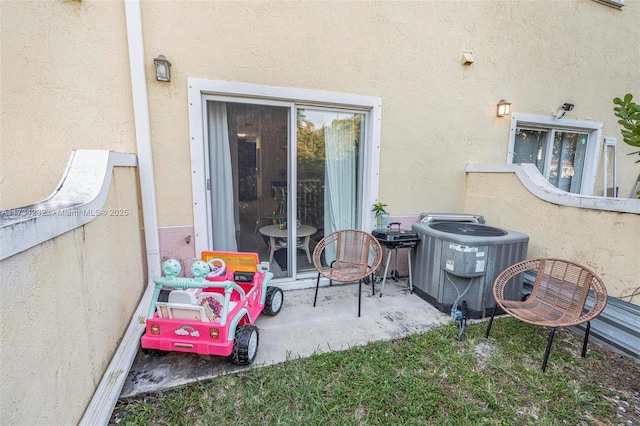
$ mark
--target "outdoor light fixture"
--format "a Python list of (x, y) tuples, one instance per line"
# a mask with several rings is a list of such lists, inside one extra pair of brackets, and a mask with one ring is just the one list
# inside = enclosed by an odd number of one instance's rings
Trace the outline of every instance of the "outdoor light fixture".
[(171, 64), (165, 57), (164, 55), (159, 55), (158, 57), (154, 58), (154, 62), (156, 71), (156, 80), (161, 81), (170, 82), (171, 80), (170, 68)]
[(511, 110), (511, 103), (507, 102), (507, 101), (503, 99), (498, 102), (497, 107), (497, 116), (499, 117), (503, 117), (510, 114)]
[(555, 115), (556, 120), (557, 119), (559, 119), (563, 118), (566, 113), (566, 112), (570, 111), (574, 108), (574, 104), (566, 103), (565, 102)]

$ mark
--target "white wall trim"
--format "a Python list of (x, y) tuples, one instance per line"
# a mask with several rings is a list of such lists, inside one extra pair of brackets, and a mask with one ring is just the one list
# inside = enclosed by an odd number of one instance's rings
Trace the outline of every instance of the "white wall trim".
[(54, 192), (46, 200), (27, 206), (0, 211), (0, 261), (83, 225), (100, 216), (110, 214), (102, 209), (107, 196), (114, 166), (137, 167), (137, 160), (134, 154), (123, 153), (104, 150), (73, 150), (63, 177)]
[(154, 171), (152, 154), (149, 106), (142, 25), (141, 9), (139, 0), (128, 0), (124, 1), (127, 36), (133, 109), (133, 115), (139, 166), (138, 171), (140, 182), (140, 196), (142, 207), (141, 211), (143, 220), (146, 255), (149, 277), (161, 275), (160, 255), (156, 198)]
[(640, 214), (640, 200), (625, 198), (615, 198), (590, 196), (571, 193), (560, 190), (549, 183), (540, 173), (535, 164), (490, 164), (486, 165), (468, 164), (466, 168), (466, 173), (514, 173), (519, 179), (528, 191), (537, 197), (543, 200), (554, 204), (589, 209), (622, 212)]
[(139, 165), (140, 193), (146, 252), (148, 281), (145, 291), (131, 319), (128, 327), (87, 408), (79, 424), (83, 426), (104, 425), (108, 423), (121, 391), (128, 372), (138, 351), (141, 336), (145, 329), (146, 312), (151, 301), (154, 288), (153, 277), (161, 275), (161, 270), (155, 184), (152, 154), (148, 98), (140, 0), (124, 0), (133, 107)]
[(198, 89), (198, 92), (205, 94), (212, 94), (236, 96), (246, 96), (252, 98), (257, 98), (279, 100), (286, 102), (316, 103), (324, 105), (347, 106), (364, 108), (373, 107), (380, 98), (346, 93), (307, 89), (273, 86), (240, 82), (235, 82), (220, 80), (211, 80), (195, 78), (188, 78), (188, 85), (190, 89)]
[(367, 206), (373, 205), (377, 200), (379, 185), (379, 173), (372, 173), (380, 168), (381, 98), (361, 95), (317, 90), (271, 86), (247, 83), (195, 78), (188, 78), (188, 94), (189, 126), (191, 150), (192, 186), (194, 221), (194, 241), (196, 253), (209, 248), (209, 220), (207, 216), (206, 159), (204, 144), (206, 139), (204, 132), (206, 119), (205, 101), (213, 96), (217, 99), (224, 99), (228, 97), (242, 97), (260, 102), (261, 100), (278, 101), (297, 104), (331, 106), (367, 111), (369, 117), (365, 134), (371, 135), (371, 146), (366, 151), (364, 174), (371, 177), (364, 183), (362, 222), (364, 229), (372, 229), (374, 224)]

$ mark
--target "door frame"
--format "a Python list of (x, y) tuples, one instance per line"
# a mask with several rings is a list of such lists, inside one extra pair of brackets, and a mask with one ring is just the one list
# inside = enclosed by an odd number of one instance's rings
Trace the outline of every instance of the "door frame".
[[(295, 113), (298, 106), (313, 106), (343, 108), (361, 110), (368, 113), (365, 128), (363, 184), (361, 216), (360, 221), (364, 229), (374, 229), (373, 217), (365, 206), (372, 205), (377, 201), (379, 182), (381, 115), (381, 98), (343, 93), (236, 82), (195, 78), (188, 78), (188, 98), (189, 128), (192, 180), (192, 201), (194, 220), (194, 243), (196, 255), (212, 247), (211, 210), (210, 194), (208, 189), (209, 169), (208, 159), (206, 102), (210, 100), (230, 102), (239, 102), (290, 107), (290, 116), (289, 137), (291, 141), (295, 140)], [(296, 272), (294, 267), (291, 274), (294, 281)], [(289, 154), (290, 163), (295, 152)]]

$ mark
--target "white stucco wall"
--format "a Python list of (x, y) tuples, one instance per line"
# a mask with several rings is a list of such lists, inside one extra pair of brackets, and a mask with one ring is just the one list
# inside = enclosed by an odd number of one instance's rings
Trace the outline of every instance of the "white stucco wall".
[(1, 261), (0, 290), (0, 339), (0, 416), (4, 425), (69, 425), (78, 423), (98, 384), (137, 305), (145, 285), (143, 266), (143, 250), (138, 207), (136, 168), (116, 168), (113, 173), (111, 185), (104, 208), (118, 210), (120, 215), (101, 216), (81, 227)]
[[(506, 161), (510, 120), (495, 117), (496, 102), (503, 97), (512, 102), (514, 112), (551, 115), (566, 101), (577, 105), (567, 118), (604, 122), (604, 136), (620, 136), (611, 98), (637, 89), (637, 78), (633, 64), (640, 62), (638, 45), (619, 41), (638, 39), (639, 4), (631, 2), (622, 12), (589, 0), (570, 1), (470, 2), (441, 1), (417, 2), (143, 2), (142, 7), (147, 58), (163, 54), (173, 63), (174, 80), (168, 84), (150, 81), (149, 90), (154, 140), (154, 161), (163, 174), (156, 174), (160, 226), (190, 225), (189, 193), (173, 190), (190, 186), (186, 85), (187, 77), (215, 79), (353, 93), (383, 98), (382, 122), (380, 196), (392, 214), (403, 215), (431, 211), (457, 211), (463, 207), (464, 171), (466, 163), (502, 163)], [(622, 194), (629, 192), (639, 170), (627, 154), (631, 149), (620, 142), (619, 179)], [(471, 50), (476, 62), (469, 67), (460, 65), (463, 50)]]
[[(630, 148), (622, 143), (610, 99), (638, 90), (637, 65), (640, 61), (640, 44), (625, 41), (640, 39), (640, 3), (629, 0), (622, 12), (590, 0), (349, 2), (345, 1), (263, 1), (250, 2), (230, 1), (143, 1), (141, 6), (159, 223), (175, 243), (167, 250), (191, 250), (184, 238), (193, 224), (187, 89), (187, 78), (192, 77), (358, 94), (382, 98), (380, 198), (393, 216), (464, 210), (482, 213), (490, 222), (510, 227), (503, 215), (518, 219), (487, 204), (485, 212), (465, 202), (465, 164), (505, 163), (510, 120), (495, 117), (496, 102), (506, 97), (516, 113), (552, 115), (564, 101), (576, 104), (566, 118), (604, 122), (603, 135), (619, 139), (619, 193), (628, 194), (639, 171)], [(0, 1), (0, 210), (22, 206), (44, 198), (56, 185), (73, 148), (109, 149), (128, 153), (136, 150), (123, 0)], [(142, 248), (129, 240), (134, 234), (133, 222), (115, 233), (111, 222), (101, 218), (78, 230), (3, 261), (2, 286), (12, 297), (2, 297), (2, 419), (42, 419), (59, 409), (67, 414), (71, 423), (78, 419), (71, 413), (85, 405), (108, 359), (91, 359), (90, 353), (108, 353), (123, 329), (141, 290), (130, 296), (131, 286), (141, 285)], [(47, 368), (52, 357), (58, 362), (71, 353), (80, 354), (83, 369), (91, 370), (90, 378), (73, 375), (73, 364), (53, 378)], [(28, 364), (29, 380), (25, 381), (5, 365), (6, 348), (25, 357), (29, 347), (34, 350), (33, 358), (10, 358)], [(160, 84), (153, 76), (153, 58), (163, 53), (172, 63), (173, 82)], [(51, 394), (68, 391), (78, 396), (73, 407), (62, 406)], [(592, 213), (596, 235), (607, 232), (625, 237), (596, 218), (603, 213)], [(83, 328), (108, 333), (105, 339), (75, 337)], [(106, 241), (131, 249), (129, 253), (103, 252)], [(75, 318), (74, 306), (90, 304), (89, 318)], [(72, 277), (82, 276), (83, 291), (67, 291), (62, 285), (78, 284)], [(462, 51), (473, 51), (474, 65), (461, 65)], [(43, 308), (60, 310), (62, 320), (52, 321)], [(6, 316), (4, 309), (8, 299), (21, 308)], [(104, 311), (110, 298), (122, 303), (113, 311)], [(43, 400), (31, 412), (27, 400), (29, 396)], [(551, 235), (539, 247), (559, 247)], [(89, 262), (87, 256), (102, 255), (101, 262)], [(105, 318), (120, 320), (107, 330)], [(52, 270), (61, 276), (57, 282), (51, 281)]]
[[(640, 256), (640, 245), (637, 240), (640, 233), (640, 200), (628, 200), (630, 204), (635, 202), (635, 213), (575, 207), (553, 203), (539, 198), (532, 194), (514, 173), (496, 173), (470, 172), (466, 180), (465, 212), (481, 212), (488, 219), (486, 224), (525, 233), (530, 236), (527, 258), (550, 257), (566, 259), (585, 265), (602, 277), (610, 296), (620, 297), (635, 304), (640, 304), (640, 298), (636, 297), (630, 301), (629, 297), (640, 285), (638, 274), (638, 260)], [(579, 197), (565, 193), (565, 198)]]
[(54, 0), (50, 1), (0, 1), (0, 129), (0, 210), (19, 207), (44, 199), (57, 186), (72, 149), (103, 149), (135, 153), (135, 144), (124, 10), (123, 1), (95, 1)]
[[(211, 2), (141, 2), (160, 226), (193, 226), (186, 79), (192, 77), (335, 91), (383, 98), (381, 151), (380, 196), (394, 215), (418, 214), (425, 211), (457, 211), (463, 207), (465, 164), (505, 163), (510, 120), (495, 117), (496, 101), (507, 98), (516, 112), (551, 116), (565, 101), (577, 105), (567, 118), (604, 122), (604, 135), (619, 138), (619, 193), (628, 194), (638, 173), (630, 147), (622, 145), (611, 99), (637, 89), (636, 64), (640, 62), (639, 44), (620, 42), (639, 38), (640, 4), (631, 1), (620, 11), (590, 0), (540, 1), (321, 2)], [(134, 153), (134, 149), (123, 2), (117, 1), (54, 1), (48, 2), (2, 2), (2, 113), (1, 208), (14, 207), (41, 198), (55, 184), (71, 148), (107, 148)], [(153, 58), (163, 53), (172, 63), (173, 81), (165, 84), (153, 79)], [(474, 65), (461, 66), (462, 51), (473, 51)]]

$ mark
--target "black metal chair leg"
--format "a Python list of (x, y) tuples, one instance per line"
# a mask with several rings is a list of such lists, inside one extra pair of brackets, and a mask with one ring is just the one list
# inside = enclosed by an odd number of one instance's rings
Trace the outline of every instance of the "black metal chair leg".
[(585, 333), (582, 350), (581, 355), (584, 358), (586, 355), (587, 346), (590, 332), (590, 322), (589, 320), (586, 324), (586, 328)]
[[(335, 265), (335, 260), (331, 262), (330, 267), (331, 268), (333, 268), (334, 263)], [(332, 281), (330, 278), (329, 282), (329, 286), (332, 286)]]
[(485, 336), (487, 339), (489, 336), (489, 335), (492, 325), (496, 311), (497, 307), (497, 304), (496, 304), (493, 309), (488, 325)]
[(370, 276), (370, 280), (372, 287), (372, 295), (375, 296), (375, 278), (373, 272)]
[(319, 285), (320, 275), (321, 274), (318, 274), (316, 286), (315, 293), (314, 301), (313, 305), (315, 308), (317, 299)]
[(548, 336), (548, 340), (543, 362), (542, 367), (542, 371), (544, 372), (546, 371), (546, 367), (552, 343), (556, 329), (556, 327), (552, 328)]
[(362, 316), (361, 315), (361, 293), (362, 279), (359, 280), (358, 299), (358, 317)]

